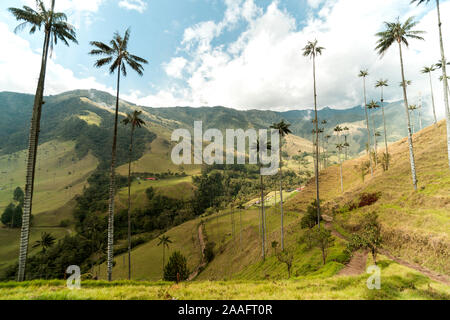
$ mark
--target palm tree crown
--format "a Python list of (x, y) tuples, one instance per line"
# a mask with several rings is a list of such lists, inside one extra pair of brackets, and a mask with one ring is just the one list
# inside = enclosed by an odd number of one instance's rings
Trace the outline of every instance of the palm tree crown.
[(140, 57), (133, 55), (128, 52), (128, 44), (130, 36), (130, 30), (127, 29), (123, 38), (121, 35), (116, 32), (113, 38), (110, 42), (111, 47), (104, 43), (96, 41), (89, 42), (93, 46), (97, 48), (90, 51), (89, 55), (95, 55), (106, 56), (96, 61), (95, 67), (99, 68), (114, 61), (110, 66), (110, 74), (114, 73), (120, 67), (123, 76), (127, 76), (127, 71), (126, 64), (130, 67), (142, 77), (144, 69), (142, 64), (147, 64), (148, 61)]
[(123, 124), (126, 125), (131, 124), (133, 128), (137, 127), (139, 128), (143, 127), (141, 126), (146, 124), (145, 123), (140, 117), (140, 116), (142, 113), (142, 111), (134, 110), (133, 113), (128, 113), (126, 118), (122, 120)]
[(426, 33), (423, 31), (411, 30), (416, 26), (418, 22), (414, 21), (414, 17), (410, 17), (402, 24), (397, 17), (397, 22), (384, 22), (386, 29), (385, 31), (379, 32), (375, 35), (379, 37), (377, 44), (376, 49), (379, 55), (383, 56), (385, 53), (394, 42), (401, 44), (402, 42), (406, 47), (410, 47), (409, 46), (408, 38), (420, 40), (424, 40), (425, 39), (419, 35)]
[(369, 74), (367, 69), (363, 70), (360, 70), (360, 72), (358, 76), (359, 77), (367, 77)]
[(42, 247), (42, 251), (45, 252), (46, 250), (54, 245), (56, 239), (55, 238), (52, 234), (45, 232), (44, 231), (41, 235), (41, 238), (34, 243), (33, 248), (40, 247)]
[(77, 44), (75, 28), (71, 25), (67, 23), (67, 16), (63, 13), (55, 12), (47, 9), (42, 1), (36, 1), (37, 5), (37, 9), (35, 10), (27, 6), (23, 6), (23, 8), (10, 8), (8, 9), (18, 21), (24, 21), (15, 28), (14, 32), (16, 33), (28, 26), (30, 27), (29, 33), (33, 34), (38, 30), (40, 31), (42, 27), (50, 33), (50, 45), (52, 49), (57, 43), (58, 39), (68, 46), (69, 46), (69, 40)]
[(370, 110), (374, 109), (374, 110), (380, 107), (373, 99), (367, 106)]
[(269, 127), (272, 129), (278, 130), (279, 134), (283, 137), (287, 135), (292, 133), (292, 131), (290, 129), (291, 124), (287, 123), (283, 120), (278, 123), (275, 123), (271, 126)]
[(157, 239), (159, 240), (158, 246), (162, 246), (161, 245), (167, 248), (168, 248), (170, 243), (172, 243), (172, 241), (171, 241), (169, 236), (163, 235)]
[(435, 65), (431, 65), (430, 67), (425, 66), (421, 71), (421, 73), (426, 74), (430, 73), (436, 70), (435, 67)]
[(375, 85), (375, 88), (386, 87), (388, 86), (388, 80), (381, 79), (377, 81)]
[(312, 41), (308, 41), (307, 45), (303, 48), (303, 54), (305, 57), (309, 57), (312, 58), (317, 56), (318, 55), (322, 55), (322, 51), (326, 48), (319, 46), (318, 45), (318, 41), (316, 40)]

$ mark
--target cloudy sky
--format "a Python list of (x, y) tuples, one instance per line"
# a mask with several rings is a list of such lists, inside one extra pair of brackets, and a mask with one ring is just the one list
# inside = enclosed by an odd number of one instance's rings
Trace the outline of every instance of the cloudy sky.
[[(425, 41), (412, 41), (404, 56), (407, 79), (414, 82), (408, 89), (412, 102), (416, 102), (421, 94), (426, 102), (429, 98), (429, 79), (419, 72), (423, 66), (433, 64), (440, 58), (434, 0), (427, 6), (410, 5), (408, 0), (179, 0), (56, 0), (56, 10), (68, 13), (69, 21), (77, 27), (79, 45), (73, 45), (69, 48), (59, 44), (55, 49), (47, 73), (46, 94), (54, 94), (69, 90), (94, 88), (114, 92), (115, 78), (107, 73), (107, 69), (93, 69), (94, 58), (89, 56), (89, 40), (109, 41), (115, 31), (124, 32), (127, 27), (131, 28), (130, 51), (150, 61), (142, 78), (130, 72), (126, 80), (122, 82), (122, 97), (138, 104), (155, 107), (217, 105), (245, 109), (250, 108), (280, 110), (311, 108), (313, 104), (312, 87), (312, 65), (309, 59), (302, 56), (302, 49), (308, 40), (317, 39), (326, 49), (317, 62), (317, 73), (319, 105), (340, 108), (351, 107), (362, 103), (362, 81), (357, 76), (360, 69), (369, 69), (370, 76), (367, 81), (369, 99), (379, 97), (379, 92), (372, 87), (378, 78), (388, 78), (391, 86), (386, 90), (386, 98), (392, 100), (401, 99), (398, 47), (392, 47), (382, 60), (374, 52), (376, 38), (374, 34), (383, 28), (383, 22), (415, 16), (419, 22), (417, 29), (426, 31)], [(40, 65), (40, 55), (43, 38), (41, 34), (30, 35), (25, 31), (14, 35), (13, 31), (17, 23), (6, 9), (11, 6), (34, 5), (35, 0), (2, 0), (0, 4), (0, 37), (6, 45), (0, 52), (0, 91), (34, 92)], [(450, 32), (446, 18), (450, 16), (450, 1), (442, 1), (444, 40)], [(433, 77), (438, 110), (442, 110), (442, 89), (436, 72)], [(450, 39), (446, 43), (447, 54), (450, 55)]]

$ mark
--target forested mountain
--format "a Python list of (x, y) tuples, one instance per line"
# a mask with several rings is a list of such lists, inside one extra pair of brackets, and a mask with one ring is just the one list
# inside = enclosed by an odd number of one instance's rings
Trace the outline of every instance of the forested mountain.
[[(113, 123), (112, 109), (116, 98), (107, 93), (95, 90), (77, 90), (53, 96), (46, 97), (42, 119), (40, 140), (44, 142), (55, 138), (77, 141), (77, 150), (82, 156), (90, 149), (105, 161), (108, 157), (110, 129)], [(255, 110), (242, 111), (219, 106), (195, 108), (187, 107), (158, 108), (150, 107), (140, 107), (122, 100), (120, 109), (122, 116), (133, 109), (143, 110), (143, 117), (151, 127), (152, 122), (170, 130), (181, 127), (191, 129), (195, 121), (203, 121), (204, 129), (212, 128), (225, 129), (268, 128), (271, 124), (284, 120), (292, 124), (291, 129), (295, 135), (311, 141), (313, 125), (311, 121), (312, 110), (298, 110), (282, 112)], [(33, 98), (31, 95), (1, 91), (0, 96), (0, 154), (6, 154), (26, 148), (29, 123)], [(360, 105), (349, 109), (334, 109), (327, 107), (319, 110), (319, 122), (326, 120), (327, 124), (323, 125), (326, 134), (333, 135), (333, 128), (337, 125), (349, 127), (350, 154), (357, 154), (365, 150), (367, 140), (364, 119), (364, 110)], [(389, 141), (396, 141), (406, 135), (406, 121), (401, 102), (392, 102), (385, 105)], [(136, 132), (137, 146), (143, 146), (145, 141), (151, 142), (155, 137), (147, 131)], [(423, 128), (432, 123), (429, 107), (425, 104), (421, 112)], [(381, 109), (372, 113), (377, 129), (382, 134), (382, 120)], [(119, 146), (125, 146), (129, 135), (119, 133)], [(418, 110), (413, 117), (415, 131), (418, 131), (420, 127)], [(126, 157), (126, 148), (119, 147), (119, 161), (123, 162)], [(128, 129), (120, 125), (119, 129), (125, 133)], [(383, 141), (383, 137), (379, 137), (379, 145)], [(137, 156), (142, 155), (142, 150), (138, 151)], [(334, 144), (333, 137), (329, 143)]]

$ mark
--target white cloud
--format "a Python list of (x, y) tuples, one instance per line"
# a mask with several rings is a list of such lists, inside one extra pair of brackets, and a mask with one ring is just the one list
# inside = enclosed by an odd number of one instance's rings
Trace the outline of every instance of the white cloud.
[(318, 8), (321, 4), (325, 2), (325, 0), (307, 0), (308, 5), (310, 6), (314, 9)]
[(134, 10), (140, 12), (138, 13), (143, 13), (147, 8), (147, 4), (145, 1), (141, 0), (121, 0), (119, 3), (119, 7), (126, 8), (124, 9), (130, 10)]
[(172, 58), (172, 60), (168, 63), (164, 65), (165, 72), (171, 77), (178, 78), (182, 78), (182, 73), (187, 63), (186, 59), (182, 57), (175, 57), (177, 58)]
[[(28, 41), (21, 38), (9, 30), (6, 24), (0, 22), (0, 38), (4, 40), (7, 45), (8, 50), (0, 50), (0, 87), (2, 91), (15, 91), (33, 94), (35, 93), (41, 62), (41, 54), (32, 50)], [(114, 90), (102, 84), (98, 83), (94, 77), (80, 78), (76, 77), (72, 71), (63, 67), (49, 58), (46, 77), (45, 94), (55, 94), (74, 89), (89, 89), (93, 88), (110, 92), (114, 94)]]
[[(375, 33), (381, 30), (383, 21), (393, 21), (398, 15), (402, 20), (414, 14), (422, 18), (416, 28), (427, 31), (426, 41), (411, 40), (409, 49), (404, 49), (404, 56), (407, 78), (413, 80), (413, 84), (408, 90), (411, 103), (415, 103), (420, 92), (428, 102), (429, 85), (425, 76), (420, 73), (421, 67), (435, 63), (439, 58), (436, 15), (433, 5), (417, 7), (406, 2), (391, 0), (367, 1), (356, 0), (308, 1), (311, 6), (320, 7), (319, 11), (309, 17), (300, 31), (297, 26), (298, 21), (285, 10), (280, 9), (278, 1), (273, 1), (265, 11), (257, 7), (252, 0), (240, 1), (226, 1), (228, 8), (221, 22), (205, 21), (186, 29), (182, 43), (189, 57), (184, 72), (187, 90), (178, 96), (185, 99), (185, 105), (222, 105), (239, 108), (276, 108), (280, 109), (311, 108), (313, 104), (312, 83), (312, 65), (309, 59), (302, 56), (302, 49), (308, 40), (318, 39), (321, 45), (327, 48), (317, 60), (317, 77), (319, 106), (351, 107), (362, 103), (362, 80), (356, 76), (361, 68), (368, 68), (370, 73), (367, 83), (368, 99), (377, 99), (380, 93), (373, 86), (378, 78), (389, 78), (391, 85), (386, 91), (386, 99), (403, 99), (399, 85), (400, 75), (398, 48), (393, 46), (382, 60), (374, 50), (376, 43)], [(234, 27), (242, 19), (249, 24), (235, 42), (215, 45), (213, 40)], [(435, 79), (435, 93), (439, 111), (443, 111), (441, 86)], [(443, 2), (441, 16), (450, 16), (450, 2)], [(446, 50), (450, 55), (450, 43), (446, 41)], [(173, 88), (160, 91), (173, 94)], [(249, 8), (245, 14), (243, 8)]]

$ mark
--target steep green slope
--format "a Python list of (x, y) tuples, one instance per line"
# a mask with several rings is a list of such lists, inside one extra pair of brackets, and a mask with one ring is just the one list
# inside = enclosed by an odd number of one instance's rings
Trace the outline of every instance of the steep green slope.
[[(415, 193), (412, 189), (406, 140), (402, 140), (390, 145), (392, 160), (392, 167), (387, 173), (378, 167), (373, 178), (366, 176), (363, 183), (358, 165), (367, 160), (363, 158), (346, 161), (344, 165), (344, 184), (346, 192), (341, 194), (339, 184), (339, 167), (334, 166), (322, 171), (320, 178), (324, 213), (334, 218), (333, 227), (344, 235), (349, 235), (357, 229), (360, 217), (363, 213), (374, 211), (378, 213), (382, 224), (386, 250), (391, 254), (407, 260), (419, 270), (424, 267), (445, 275), (449, 275), (448, 267), (450, 218), (449, 202), (450, 180), (446, 165), (445, 132), (445, 123), (441, 122), (438, 127), (430, 126), (414, 136), (420, 191)], [(257, 208), (242, 210), (241, 214), (236, 210), (234, 216), (228, 215), (218, 217), (214, 215), (204, 218), (204, 231), (205, 241), (215, 243), (215, 257), (198, 276), (197, 280), (264, 279), (282, 279), (288, 276), (285, 265), (278, 262), (271, 247), (271, 241), (280, 241), (280, 220), (279, 211), (272, 208), (267, 211), (267, 258), (265, 262), (261, 262), (261, 247), (259, 229), (259, 214)], [(337, 237), (335, 245), (331, 250), (325, 265), (321, 263), (321, 252), (317, 249), (307, 249), (302, 239), (304, 231), (300, 229), (300, 219), (308, 206), (315, 197), (314, 181), (310, 181), (304, 190), (288, 200), (286, 204), (285, 229), (286, 245), (294, 251), (293, 275), (300, 279), (338, 277), (338, 273), (348, 263), (348, 257), (345, 252), (345, 241)], [(352, 210), (345, 209), (347, 204), (358, 199), (363, 192), (381, 192), (381, 197), (372, 205)], [(158, 269), (162, 259), (153, 260), (148, 257), (140, 268), (139, 279), (159, 280), (149, 276), (148, 270)], [(191, 267), (198, 259), (198, 255), (190, 256), (194, 249), (200, 250), (200, 246), (192, 241), (186, 247), (182, 243), (175, 243), (176, 248), (185, 252)], [(392, 262), (386, 262), (386, 267), (394, 273), (388, 273), (406, 282), (415, 272), (405, 267), (397, 267), (390, 269)], [(154, 243), (143, 245), (139, 250), (141, 255), (145, 252), (158, 252)], [(190, 222), (190, 231), (185, 237), (195, 237), (195, 224), (201, 221)], [(170, 235), (177, 239), (181, 238), (178, 229), (172, 229)], [(349, 286), (357, 285), (349, 280)]]

